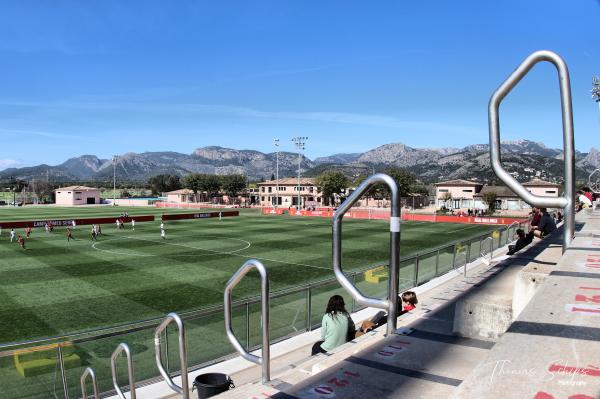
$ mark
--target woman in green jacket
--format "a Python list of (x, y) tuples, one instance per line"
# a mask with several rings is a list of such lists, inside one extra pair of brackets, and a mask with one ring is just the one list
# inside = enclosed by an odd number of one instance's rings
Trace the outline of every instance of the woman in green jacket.
[(339, 295), (334, 295), (329, 300), (326, 311), (322, 319), (321, 332), (321, 336), (322, 340), (315, 343), (312, 349), (312, 355), (319, 353), (325, 353), (345, 343), (354, 338), (354, 331), (355, 333), (354, 323), (346, 309), (343, 298)]

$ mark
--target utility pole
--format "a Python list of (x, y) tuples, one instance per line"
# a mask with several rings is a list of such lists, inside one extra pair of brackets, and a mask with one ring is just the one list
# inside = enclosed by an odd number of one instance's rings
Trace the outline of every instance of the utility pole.
[(279, 147), (279, 138), (275, 138), (274, 140), (273, 138), (274, 145), (276, 148), (276, 190), (275, 207), (277, 208), (279, 204), (278, 205), (279, 191), (279, 176), (278, 171), (279, 167), (278, 163)]
[(116, 204), (116, 164), (118, 157), (119, 156), (115, 155), (113, 157), (113, 206), (117, 205)]
[(298, 196), (297, 209), (300, 210), (301, 203), (300, 186), (301, 166), (302, 152), (305, 148), (306, 142), (308, 139), (308, 137), (298, 136), (292, 139), (295, 145), (298, 150), (298, 187), (297, 185)]

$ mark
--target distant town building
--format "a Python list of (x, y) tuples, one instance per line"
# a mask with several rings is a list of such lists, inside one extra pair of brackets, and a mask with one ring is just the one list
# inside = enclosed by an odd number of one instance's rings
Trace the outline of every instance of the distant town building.
[[(492, 193), (496, 194), (496, 202), (495, 207), (497, 210), (518, 211), (528, 211), (531, 207), (506, 186), (484, 186), (480, 183), (473, 182), (465, 180), (453, 180), (451, 181), (436, 183), (436, 191), (437, 209), (444, 207), (454, 210), (479, 209), (488, 209), (487, 204), (482, 200), (487, 193)], [(548, 182), (538, 179), (534, 179), (522, 185), (533, 194), (538, 196), (553, 197), (559, 197), (561, 186), (557, 184)]]
[[(259, 192), (258, 193), (261, 206), (272, 206), (277, 205), (283, 207), (298, 206), (298, 194), (300, 194), (300, 208), (321, 206), (322, 202), (322, 195), (318, 190), (314, 178), (301, 178), (298, 186), (298, 178), (284, 178), (277, 180), (273, 180), (257, 184)], [(277, 196), (277, 187), (279, 190)]]
[(444, 207), (448, 209), (466, 209), (474, 207), (474, 195), (480, 192), (483, 186), (482, 183), (459, 179), (436, 183), (436, 200), (438, 209)]
[(70, 186), (55, 189), (56, 205), (71, 206), (78, 205), (99, 204), (101, 203), (100, 194), (100, 190), (97, 188), (82, 186)]
[(178, 203), (183, 203), (200, 202), (200, 193), (196, 194), (190, 189), (181, 189), (165, 193), (165, 195), (167, 198), (167, 202)]

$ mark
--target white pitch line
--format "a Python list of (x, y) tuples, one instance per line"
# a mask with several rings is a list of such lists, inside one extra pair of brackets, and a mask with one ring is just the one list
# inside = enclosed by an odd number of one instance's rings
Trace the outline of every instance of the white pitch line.
[[(248, 248), (251, 244), (245, 240), (237, 239), (234, 240), (244, 241), (249, 245), (245, 248), (236, 250), (232, 252), (226, 252), (194, 247), (188, 245), (168, 242), (162, 241), (158, 241), (136, 237), (126, 236), (122, 236), (125, 238), (137, 240), (150, 242), (158, 244), (163, 244), (188, 248), (192, 249), (205, 251), (217, 254), (228, 255), (236, 256), (249, 259), (251, 258), (273, 262), (278, 263), (294, 265), (302, 266), (312, 268), (327, 270), (331, 270), (330, 268), (319, 266), (300, 263), (290, 262), (267, 258), (254, 256), (245, 255), (234, 253)], [(92, 245), (95, 249), (102, 250), (97, 248), (93, 245)], [(183, 256), (181, 255), (174, 255), (177, 256)]]

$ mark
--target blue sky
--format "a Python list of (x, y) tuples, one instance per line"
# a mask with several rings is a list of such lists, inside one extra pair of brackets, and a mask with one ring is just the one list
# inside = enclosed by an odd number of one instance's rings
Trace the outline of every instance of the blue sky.
[[(273, 137), (282, 139), (282, 150), (294, 151), (290, 139), (296, 135), (309, 136), (306, 153), (310, 158), (342, 152), (361, 152), (389, 142), (401, 142), (414, 147), (460, 146), (488, 142), (487, 105), (491, 93), (530, 52), (540, 49), (556, 50), (567, 61), (571, 75), (577, 149), (584, 151), (600, 144), (600, 111), (590, 98), (591, 76), (600, 73), (600, 42), (597, 28), (600, 17), (599, 0), (472, 1), (282, 1), (28, 1), (1, 3), (0, 9), (0, 169), (13, 165), (56, 164), (76, 155), (93, 154), (108, 158), (113, 154), (166, 150), (190, 153), (197, 147), (212, 145), (271, 152)], [(538, 65), (502, 104), (502, 140), (526, 138), (554, 147), (562, 146), (559, 96), (555, 70), (549, 65)]]

